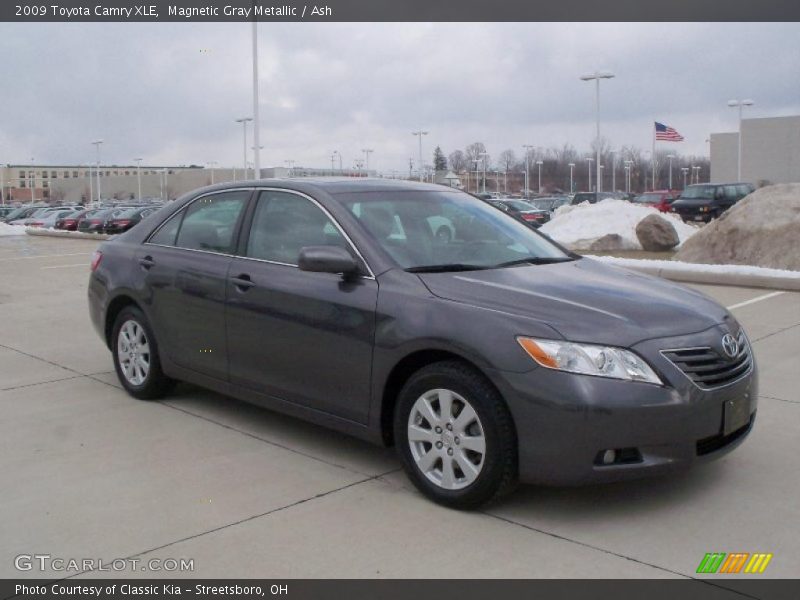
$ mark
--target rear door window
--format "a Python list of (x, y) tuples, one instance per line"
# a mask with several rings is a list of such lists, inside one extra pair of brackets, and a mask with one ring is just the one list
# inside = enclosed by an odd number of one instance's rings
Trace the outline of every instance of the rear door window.
[(230, 254), (233, 250), (234, 237), (236, 226), (250, 193), (246, 190), (236, 190), (202, 197), (194, 201), (186, 211), (179, 229), (175, 245), (181, 248), (200, 250)]

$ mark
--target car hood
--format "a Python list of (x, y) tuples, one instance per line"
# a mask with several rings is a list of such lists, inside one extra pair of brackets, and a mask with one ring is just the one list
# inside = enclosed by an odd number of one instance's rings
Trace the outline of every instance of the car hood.
[(672, 202), (672, 206), (700, 206), (709, 204), (713, 202), (713, 199), (707, 198), (679, 198)]
[(431, 293), (441, 298), (534, 319), (552, 327), (568, 340), (629, 347), (646, 339), (684, 335), (702, 331), (731, 317), (724, 308), (700, 292), (668, 281), (584, 258), (570, 262), (545, 265), (530, 265), (496, 269), (459, 272), (418, 274)]

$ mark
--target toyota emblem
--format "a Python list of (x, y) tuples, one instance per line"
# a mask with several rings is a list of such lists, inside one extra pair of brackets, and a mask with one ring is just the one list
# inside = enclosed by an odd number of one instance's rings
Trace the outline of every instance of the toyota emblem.
[(724, 335), (721, 340), (722, 348), (725, 353), (729, 358), (733, 359), (737, 357), (739, 352), (739, 345), (737, 340), (734, 336), (729, 333)]

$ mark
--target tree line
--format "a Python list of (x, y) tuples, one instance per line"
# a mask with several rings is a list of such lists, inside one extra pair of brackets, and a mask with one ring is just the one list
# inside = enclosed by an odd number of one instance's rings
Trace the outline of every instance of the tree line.
[[(524, 186), (524, 176), (527, 164), (529, 189), (536, 193), (539, 187), (539, 171), (541, 167), (541, 185), (543, 193), (570, 192), (570, 171), (572, 171), (572, 191), (588, 191), (591, 177), (591, 190), (597, 189), (595, 160), (597, 147), (596, 143), (592, 144), (591, 152), (580, 152), (570, 144), (560, 147), (531, 147), (522, 149), (519, 153), (513, 149), (506, 149), (493, 156), (482, 142), (475, 142), (462, 149), (454, 150), (446, 156), (438, 145), (434, 151), (432, 168), (437, 171), (451, 170), (460, 176), (463, 185), (469, 184), (469, 191), (481, 190), (496, 191), (520, 192)], [(605, 138), (600, 138), (600, 157), (602, 168), (601, 191), (627, 191), (627, 166), (630, 170), (630, 192), (637, 192), (653, 189), (668, 189), (671, 163), (672, 177), (672, 189), (681, 189), (684, 185), (684, 172), (686, 177), (686, 184), (708, 182), (710, 172), (709, 157), (680, 154), (675, 150), (657, 146), (655, 154), (632, 145), (613, 149)], [(655, 167), (655, 185), (653, 185), (653, 167)], [(484, 181), (484, 160), (486, 175)]]

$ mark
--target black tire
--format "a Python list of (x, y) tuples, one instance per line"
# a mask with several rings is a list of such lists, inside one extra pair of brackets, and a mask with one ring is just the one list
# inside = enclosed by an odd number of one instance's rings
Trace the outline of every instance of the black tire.
[[(394, 418), (394, 437), (396, 449), (407, 475), (418, 489), (426, 496), (439, 504), (458, 509), (473, 509), (493, 501), (511, 492), (516, 487), (518, 476), (517, 443), (514, 423), (507, 406), (501, 396), (483, 375), (468, 365), (457, 361), (443, 361), (426, 366), (412, 375), (401, 391), (396, 404)], [(412, 453), (408, 438), (408, 421), (415, 402), (425, 393), (435, 389), (448, 389), (463, 397), (477, 414), (483, 429), (486, 448), (481, 469), (474, 481), (462, 489), (448, 490), (429, 480), (417, 465)]]
[[(149, 322), (141, 310), (134, 306), (127, 306), (120, 311), (115, 320), (112, 331), (111, 344), (112, 355), (117, 376), (124, 389), (131, 395), (142, 400), (152, 400), (164, 397), (174, 386), (175, 381), (165, 375), (161, 366), (156, 340)], [(124, 324), (129, 321), (134, 321), (144, 330), (149, 348), (149, 369), (146, 376), (140, 384), (136, 385), (128, 380), (124, 374), (118, 353), (118, 347), (120, 332)]]

